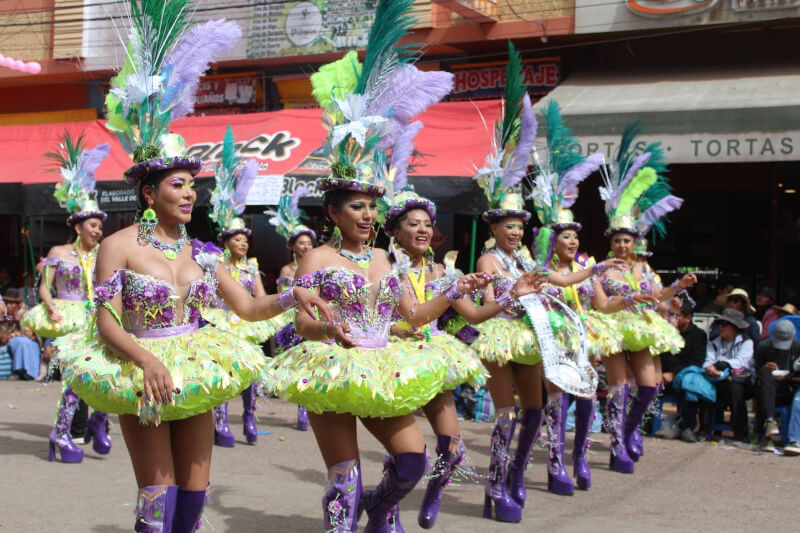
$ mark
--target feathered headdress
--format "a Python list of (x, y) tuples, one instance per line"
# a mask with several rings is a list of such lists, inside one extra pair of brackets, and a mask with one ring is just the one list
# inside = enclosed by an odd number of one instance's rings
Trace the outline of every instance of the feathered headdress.
[(554, 245), (558, 232), (568, 228), (580, 230), (581, 226), (575, 219), (570, 209), (578, 198), (578, 185), (603, 164), (603, 154), (596, 153), (584, 158), (578, 149), (579, 143), (571, 134), (571, 130), (565, 126), (558, 103), (552, 99), (543, 111), (547, 132), (547, 147), (534, 150), (533, 157), (536, 175), (530, 196), (533, 200), (536, 213), (543, 227), (535, 229), (534, 247), (536, 260), (541, 264), (548, 264), (554, 250)]
[(652, 151), (648, 166), (653, 163), (657, 169), (657, 181), (638, 199), (635, 211), (636, 215), (636, 223), (635, 227), (639, 235), (633, 252), (638, 255), (649, 256), (647, 235), (650, 234), (654, 243), (666, 235), (666, 215), (682, 207), (683, 199), (672, 195), (672, 188), (665, 174), (668, 165), (663, 161), (663, 150)]
[(652, 143), (646, 146), (643, 151), (637, 150), (635, 140), (641, 130), (639, 123), (631, 123), (625, 128), (614, 160), (610, 166), (602, 168), (604, 186), (599, 188), (599, 193), (605, 204), (605, 210), (610, 224), (604, 235), (609, 236), (622, 231), (638, 237), (637, 220), (641, 212), (637, 205), (640, 199), (659, 179), (659, 175), (667, 169), (660, 143)]
[(67, 225), (70, 226), (84, 219), (95, 217), (105, 221), (107, 214), (99, 209), (96, 199), (96, 193), (95, 189), (96, 179), (95, 172), (109, 154), (110, 146), (107, 142), (90, 149), (85, 149), (83, 135), (74, 140), (67, 131), (62, 136), (57, 150), (44, 155), (58, 166), (53, 172), (59, 172), (63, 180), (55, 186), (54, 197), (59, 203), (60, 207), (65, 208), (70, 215), (67, 220)]
[(509, 41), (509, 59), (506, 71), (505, 94), (501, 118), (496, 125), (490, 153), (486, 158), (486, 166), (477, 170), (474, 178), (488, 199), (488, 210), (482, 214), (485, 221), (491, 221), (510, 216), (522, 218), (526, 222), (530, 219), (530, 213), (524, 209), (524, 202), (520, 184), (527, 174), (531, 150), (535, 141), (537, 124), (523, 78), (521, 57)]
[(222, 241), (238, 233), (243, 233), (249, 236), (251, 231), (239, 216), (244, 210), (248, 193), (258, 173), (258, 163), (254, 158), (243, 163), (241, 158), (237, 156), (232, 128), (228, 126), (224, 137), (221, 158), (215, 169), (216, 181), (216, 186), (212, 193), (210, 201), (212, 209), (208, 217), (217, 224), (220, 232), (217, 238)]
[(397, 81), (401, 84), (392, 89), (398, 92), (394, 100), (402, 103), (402, 96), (416, 91), (413, 87), (403, 87), (403, 84), (418, 83), (418, 89), (427, 94), (425, 99), (414, 99), (415, 108), (411, 109), (405, 103), (400, 106), (407, 111), (399, 121), (398, 114), (394, 113), (391, 119), (395, 125), (389, 138), (395, 138), (391, 151), (388, 171), (379, 175), (379, 182), (384, 186), (385, 194), (378, 202), (379, 214), (379, 222), (383, 224), (385, 231), (391, 232), (398, 218), (407, 211), (413, 209), (424, 209), (434, 222), (436, 218), (436, 206), (432, 201), (417, 194), (413, 186), (408, 184), (408, 170), (410, 159), (414, 151), (414, 139), (423, 126), (421, 121), (410, 122), (413, 117), (412, 112), (419, 114), (451, 92), (453, 85), (453, 74), (437, 71), (418, 71), (414, 66), (406, 66), (401, 73), (403, 76), (411, 75), (410, 79)]
[(317, 181), (317, 188), (324, 191), (340, 189), (364, 192), (376, 196), (383, 196), (384, 186), (378, 183), (387, 166), (386, 150), (391, 147), (409, 126), (413, 117), (448, 93), (452, 85), (452, 74), (443, 72), (421, 72), (412, 65), (418, 54), (408, 45), (397, 45), (398, 41), (407, 34), (415, 20), (409, 14), (414, 0), (379, 0), (377, 6), (367, 45), (363, 64), (359, 62), (355, 52), (350, 52), (341, 59), (323, 66), (311, 78), (314, 97), (323, 109), (323, 124), (329, 132), (327, 139), (330, 149), (331, 176)]
[(305, 187), (298, 187), (292, 195), (282, 195), (276, 209), (265, 210), (264, 214), (270, 217), (269, 223), (275, 226), (277, 233), (286, 239), (290, 248), (301, 235), (308, 235), (312, 240), (312, 242), (316, 242), (316, 234), (313, 230), (302, 223), (301, 218), (304, 214), (299, 207), (299, 199), (308, 194), (308, 189)]
[(202, 167), (202, 160), (185, 157), (185, 142), (179, 135), (168, 132), (170, 122), (193, 111), (200, 76), (206, 71), (214, 57), (232, 49), (241, 36), (241, 29), (237, 24), (223, 19), (192, 25), (190, 21), (191, 0), (129, 0), (125, 17), (125, 37), (118, 30), (118, 35), (126, 49), (126, 60), (118, 75), (111, 79), (111, 89), (105, 100), (107, 121), (106, 127), (115, 133), (135, 164), (125, 172), (125, 180), (132, 185), (154, 171), (169, 169), (185, 169), (196, 175)]

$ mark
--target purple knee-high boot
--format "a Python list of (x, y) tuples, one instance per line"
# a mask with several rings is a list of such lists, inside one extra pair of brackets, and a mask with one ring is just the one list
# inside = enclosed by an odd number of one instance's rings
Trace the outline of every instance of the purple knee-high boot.
[(357, 459), (336, 464), (328, 470), (328, 482), (322, 501), (325, 532), (330, 533), (354, 533), (357, 529), (357, 512), (362, 493), (362, 487), (360, 461)]
[(520, 414), (519, 420), (520, 428), (515, 456), (508, 466), (508, 491), (510, 496), (520, 508), (524, 508), (526, 497), (526, 488), (524, 480), (525, 473), (540, 432), (542, 420), (542, 410), (536, 409), (523, 409)]
[(104, 455), (109, 453), (112, 445), (111, 440), (107, 432), (107, 421), (108, 417), (106, 413), (100, 412), (95, 410), (90, 417), (88, 421), (88, 426), (86, 436), (87, 443), (94, 438), (92, 443), (94, 451), (99, 454)]
[(363, 533), (400, 533), (404, 531), (393, 521), (396, 513), (395, 507), (414, 487), (423, 476), (427, 466), (427, 457), (425, 452), (422, 453), (399, 453), (392, 457), (384, 476), (378, 486), (373, 491), (363, 494), (361, 503), (368, 516), (368, 522)]
[(233, 447), (235, 444), (235, 438), (228, 424), (228, 404), (227, 402), (213, 408), (214, 416), (214, 444), (224, 447)]
[(575, 402), (575, 434), (573, 452), (573, 474), (576, 479), (576, 484), (579, 489), (586, 490), (591, 487), (591, 473), (586, 456), (589, 449), (589, 438), (594, 417), (594, 399), (588, 399), (578, 398)]
[(307, 431), (309, 424), (307, 409), (303, 406), (298, 405), (297, 414), (297, 419), (296, 428), (301, 431)]
[(207, 489), (201, 490), (189, 490), (178, 487), (174, 521), (173, 522), (172, 533), (193, 533), (199, 530), (201, 524), (202, 512), (206, 501)]
[(634, 469), (634, 463), (628, 454), (624, 434), (625, 423), (626, 387), (623, 385), (614, 385), (609, 388), (607, 403), (607, 421), (611, 434), (611, 445), (609, 466), (611, 470), (623, 473), (633, 473)]
[(418, 524), (425, 529), (429, 529), (434, 526), (440, 507), (442, 494), (444, 487), (449, 484), (454, 468), (464, 460), (464, 448), (461, 436), (437, 435), (437, 459), (423, 499), (418, 517)]
[(647, 411), (656, 394), (657, 388), (655, 387), (639, 385), (636, 396), (633, 400), (625, 422), (625, 443), (629, 456), (636, 462), (642, 453), (641, 444), (637, 443), (637, 438), (635, 433), (638, 433), (638, 427), (644, 415)]
[[(485, 497), (483, 513), (484, 518), (492, 518), (492, 504), (494, 504), (494, 516), (496, 520), (504, 522), (520, 522), (522, 513), (522, 508), (509, 493), (508, 486), (509, 470), (508, 472), (509, 457), (508, 452), (514, 432), (516, 415), (514, 406), (496, 410), (496, 423), (492, 432), (490, 453), (489, 476), (485, 488)], [(521, 462), (523, 475), (526, 462)], [(518, 447), (518, 456), (522, 448)], [(534, 446), (531, 442), (530, 447)]]
[(173, 523), (177, 500), (178, 487), (170, 485), (156, 485), (140, 488), (137, 495), (136, 518), (134, 531), (138, 533), (173, 533)]
[(256, 390), (257, 384), (253, 383), (241, 393), (243, 404), (243, 433), (246, 439), (249, 444), (255, 444), (258, 439), (258, 431), (255, 420), (256, 400)]
[(70, 428), (80, 400), (76, 393), (68, 386), (63, 390), (55, 425), (49, 436), (49, 461), (55, 461), (55, 449), (58, 448), (61, 456), (61, 461), (65, 463), (81, 463), (83, 456), (83, 450), (78, 447), (72, 440), (70, 434)]
[(562, 429), (565, 424), (566, 411), (563, 400), (566, 394), (559, 392), (549, 394), (545, 412), (545, 418), (548, 428), (549, 457), (548, 462), (548, 490), (559, 495), (572, 495), (574, 491), (573, 483), (564, 466), (563, 455), (563, 437)]

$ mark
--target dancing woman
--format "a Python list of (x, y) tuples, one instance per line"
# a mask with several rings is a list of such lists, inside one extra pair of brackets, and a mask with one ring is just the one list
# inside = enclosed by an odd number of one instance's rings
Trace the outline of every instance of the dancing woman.
[[(625, 262), (627, 266), (606, 272), (601, 282), (607, 295), (625, 297), (625, 309), (614, 313), (613, 318), (623, 336), (622, 349), (629, 353), (628, 359), (623, 352), (611, 353), (604, 360), (609, 386), (607, 422), (611, 430), (610, 468), (621, 473), (633, 473), (635, 462), (641, 454), (641, 444), (638, 426), (657, 392), (656, 369), (654, 361), (662, 353), (679, 351), (683, 345), (683, 340), (678, 331), (655, 311), (658, 301), (692, 285), (694, 275), (688, 275), (676, 281), (667, 292), (656, 287), (654, 274), (646, 261), (637, 261), (634, 251), (637, 238), (640, 234), (639, 221), (653, 217), (664, 204), (655, 205), (643, 212), (637, 204), (644, 193), (657, 184), (659, 177), (655, 168), (643, 166), (651, 160), (656, 169), (662, 160), (658, 145), (648, 146), (643, 154), (636, 156), (630, 148), (637, 131), (636, 126), (629, 126), (626, 130), (615, 162), (604, 176), (604, 186), (599, 189), (610, 222), (605, 234), (610, 240), (611, 252), (615, 257)], [(637, 386), (637, 392), (627, 410), (629, 389), (626, 383), (629, 364)], [(637, 294), (651, 296), (655, 301), (637, 302)]]
[[(239, 216), (245, 210), (247, 194), (258, 172), (258, 162), (252, 159), (244, 163), (237, 155), (232, 128), (228, 126), (223, 142), (221, 159), (216, 168), (216, 186), (212, 194), (210, 218), (219, 228), (218, 240), (223, 246), (223, 265), (230, 275), (254, 297), (261, 297), (266, 295), (261, 278), (257, 258), (247, 258), (251, 231)], [(216, 299), (208, 310), (204, 311), (203, 318), (217, 327), (257, 346), (266, 341), (277, 331), (278, 325), (275, 318), (257, 322), (243, 320), (225, 304), (224, 300)], [(248, 444), (255, 444), (258, 439), (258, 430), (255, 419), (257, 382), (240, 393), (243, 403), (243, 433)], [(214, 407), (214, 444), (225, 447), (233, 447), (236, 440), (228, 424), (228, 402)]]
[[(474, 274), (449, 283), (443, 294), (422, 303), (413, 300), (411, 287), (405, 287), (384, 252), (365, 245), (373, 236), (373, 225), (377, 220), (377, 200), (384, 192), (375, 177), (386, 170), (385, 155), (379, 146), (392, 146), (396, 134), (409, 123), (403, 108), (381, 98), (389, 87), (398, 87), (415, 92), (419, 72), (411, 66), (406, 48), (390, 48), (407, 30), (413, 21), (405, 15), (412, 1), (378, 2), (363, 67), (352, 53), (312, 75), (313, 92), (324, 109), (332, 158), (332, 176), (316, 183), (324, 191), (323, 208), (329, 224), (325, 233), (332, 236), (325, 244), (307, 253), (298, 267), (294, 284), (314, 289), (335, 308), (336, 321), (330, 324), (298, 311), (296, 320), (297, 332), (308, 340), (276, 356), (270, 373), (280, 398), (307, 406), (312, 427), (328, 471), (328, 486), (322, 501), (325, 530), (341, 532), (356, 531), (359, 507), (368, 514), (367, 533), (398, 531), (394, 507), (412, 490), (426, 469), (425, 443), (411, 413), (418, 408), (428, 404), (446, 387), (449, 358), (440, 348), (412, 339), (389, 342), (389, 330), (396, 314), (415, 328), (428, 324), (467, 293), (486, 285), (486, 277)], [(382, 443), (390, 456), (384, 476), (376, 489), (362, 494), (356, 418)], [(371, 115), (354, 117), (349, 106), (356, 103)], [(393, 56), (392, 64), (375, 63)]]
[[(287, 245), (291, 253), (292, 261), (281, 268), (277, 282), (279, 293), (292, 287), (298, 265), (307, 252), (316, 246), (316, 233), (301, 222), (301, 211), (298, 206), (300, 198), (308, 193), (307, 187), (298, 187), (292, 196), (285, 195), (281, 197), (277, 210), (269, 210), (264, 213), (271, 217), (269, 221), (276, 229), (277, 233), (287, 240)], [(296, 333), (294, 322), (295, 313), (291, 311), (278, 316), (272, 321), (280, 321), (282, 325), (275, 336), (276, 350), (282, 351), (296, 345), (302, 340)], [(308, 428), (308, 413), (304, 406), (298, 404), (296, 428), (305, 432)]]
[[(196, 530), (209, 482), (213, 424), (211, 409), (235, 396), (257, 379), (264, 367), (264, 356), (255, 346), (212, 326), (199, 327), (200, 314), (218, 295), (242, 318), (255, 321), (275, 316), (290, 306), (295, 295), (302, 306), (316, 303), (327, 312), (324, 303), (301, 288), (280, 296), (265, 296), (255, 299), (219, 265), (217, 248), (190, 243), (184, 225), (189, 222), (196, 197), (193, 178), (203, 163), (182, 153), (183, 139), (168, 132), (169, 122), (191, 110), (196, 82), (213, 55), (233, 46), (241, 33), (234, 22), (212, 21), (189, 28), (186, 2), (162, 3), (143, 3), (130, 11), (132, 40), (129, 61), (139, 61), (112, 80), (113, 91), (106, 99), (108, 119), (124, 146), (132, 152), (135, 164), (125, 172), (125, 181), (137, 188), (141, 214), (139, 222), (112, 235), (101, 245), (97, 259), (97, 278), (105, 281), (96, 286), (97, 334), (72, 334), (58, 339), (64, 379), (91, 405), (118, 415), (139, 489), (136, 512), (135, 531), (185, 533)], [(150, 85), (154, 77), (158, 82), (152, 92), (131, 89)], [(215, 45), (204, 46), (205, 38)]]
[[(621, 351), (622, 337), (608, 314), (624, 309), (624, 299), (620, 296), (609, 299), (595, 277), (564, 287), (549, 284), (545, 291), (551, 298), (548, 303), (551, 313), (559, 317), (553, 333), (563, 355), (551, 376), (545, 376), (547, 399), (545, 414), (548, 427), (548, 490), (561, 495), (571, 495), (574, 490), (573, 482), (564, 466), (565, 426), (570, 393), (575, 396), (575, 437), (573, 451), (573, 474), (579, 488), (585, 490), (591, 486), (591, 472), (586, 458), (593, 418), (597, 379), (590, 362), (604, 355)], [(565, 276), (593, 266), (594, 258), (578, 257), (580, 223), (576, 221), (570, 209), (577, 199), (579, 184), (603, 164), (602, 154), (595, 154), (585, 158), (572, 148), (577, 143), (563, 123), (558, 103), (551, 101), (542, 112), (547, 125), (547, 147), (535, 151), (534, 158), (536, 177), (532, 196), (536, 213), (543, 226), (535, 231), (534, 249), (536, 262), (548, 270)], [(636, 295), (638, 302), (653, 301), (652, 297)], [(571, 313), (561, 307), (562, 303), (568, 305)], [(572, 320), (577, 314), (578, 322)]]
[[(452, 392), (453, 388), (464, 383), (479, 387), (485, 380), (485, 370), (477, 354), (457, 338), (439, 329), (435, 320), (421, 328), (412, 327), (403, 320), (392, 326), (392, 333), (398, 337), (415, 339), (434, 347), (449, 358), (445, 387), (423, 410), (436, 436), (436, 463), (424, 496), (418, 518), (419, 525), (426, 529), (432, 528), (437, 518), (443, 489), (450, 481), (455, 468), (464, 461), (465, 453)], [(402, 146), (395, 145), (392, 160), (393, 185), (402, 190), (386, 202), (388, 209), (384, 219), (384, 228), (394, 239), (396, 246), (390, 253), (396, 258), (396, 268), (402, 275), (404, 285), (417, 303), (423, 303), (441, 295), (460, 274), (453, 268), (434, 262), (430, 247), (437, 208), (433, 202), (416, 194), (412, 187), (405, 188), (407, 161), (398, 163), (395, 154), (410, 154), (411, 150), (404, 150)], [(472, 323), (480, 323), (503, 311), (503, 307), (495, 302), (477, 308), (468, 297), (452, 303), (453, 310)], [(543, 278), (537, 274), (521, 277), (514, 287), (514, 292), (520, 296), (536, 290)]]
[[(68, 212), (67, 225), (74, 230), (76, 237), (72, 243), (53, 247), (42, 262), (43, 272), (37, 291), (41, 302), (25, 315), (22, 323), (42, 338), (57, 338), (76, 331), (88, 329), (94, 310), (92, 298), (98, 242), (103, 233), (103, 225), (107, 215), (99, 209), (95, 197), (95, 172), (109, 153), (110, 146), (105, 143), (89, 150), (85, 149), (83, 136), (74, 139), (66, 132), (62, 137), (58, 151), (46, 155), (59, 166), (63, 181), (56, 185), (54, 196)], [(80, 419), (86, 425), (86, 407), (70, 386), (65, 386), (59, 404), (55, 425), (49, 437), (49, 460), (54, 462), (57, 448), (62, 461), (66, 463), (80, 463), (84, 452), (72, 440), (70, 431), (75, 420), (76, 428)], [(85, 436), (86, 441), (92, 440), (94, 452), (108, 455), (112, 446), (107, 430), (107, 414), (95, 410), (89, 418)], [(84, 415), (76, 420), (75, 415), (79, 408)]]

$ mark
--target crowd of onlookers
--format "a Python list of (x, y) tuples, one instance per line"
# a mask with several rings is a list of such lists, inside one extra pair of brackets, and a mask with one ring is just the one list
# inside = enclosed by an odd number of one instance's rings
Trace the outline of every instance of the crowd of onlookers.
[[(747, 290), (724, 285), (715, 298), (697, 304), (685, 296), (673, 299), (669, 315), (685, 340), (685, 348), (675, 356), (666, 354), (661, 357), (666, 397), (678, 398), (678, 423), (659, 432), (660, 436), (693, 442), (710, 437), (724, 427), (729, 427), (736, 441), (748, 441), (755, 437), (764, 451), (773, 451), (777, 444), (783, 444), (783, 455), (800, 455), (800, 343), (796, 326), (800, 324), (797, 308), (789, 302), (778, 306), (773, 289), (767, 287), (758, 291), (753, 306)], [(748, 413), (749, 400), (755, 415), (755, 423), (751, 430)], [(729, 424), (724, 424), (726, 408), (730, 410)], [(781, 410), (780, 425), (775, 415)]]

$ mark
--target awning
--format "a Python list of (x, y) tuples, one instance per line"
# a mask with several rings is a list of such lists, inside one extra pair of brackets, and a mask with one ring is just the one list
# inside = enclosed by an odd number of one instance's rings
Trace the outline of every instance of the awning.
[[(573, 130), (585, 152), (602, 152), (612, 157), (622, 132), (628, 123), (639, 120), (644, 129), (644, 141), (662, 141), (670, 163), (720, 163), (800, 160), (800, 67), (789, 68), (686, 71), (660, 71), (656, 73), (579, 73), (568, 78), (534, 107), (539, 111), (552, 98), (560, 103), (566, 124)], [(545, 138), (540, 130), (538, 139)]]
[[(273, 112), (184, 118), (174, 122), (172, 129), (184, 137), (190, 154), (207, 162), (205, 175), (212, 175), (213, 166), (219, 155), (223, 136), (228, 125), (232, 126), (242, 157), (256, 158), (261, 163), (261, 175), (283, 175), (296, 167), (314, 150), (324, 143), (326, 132), (321, 125), (321, 109), (291, 109)], [(475, 165), (481, 166), (489, 148), (490, 132), (483, 123), (491, 125), (500, 110), (498, 101), (440, 103), (419, 118), (426, 124), (416, 140), (417, 150), (426, 156), (415, 161), (417, 174), (426, 176), (471, 177)], [(107, 141), (112, 144), (111, 154), (97, 171), (98, 181), (120, 180), (123, 173), (132, 163), (118, 142), (104, 126), (104, 121), (96, 120), (90, 122), (0, 127), (0, 158), (4, 162), (0, 169), (0, 183), (12, 182), (27, 184), (56, 182), (59, 178), (57, 173), (47, 172), (48, 163), (42, 155), (56, 148), (59, 136), (66, 130), (76, 137), (84, 131), (88, 147)]]

